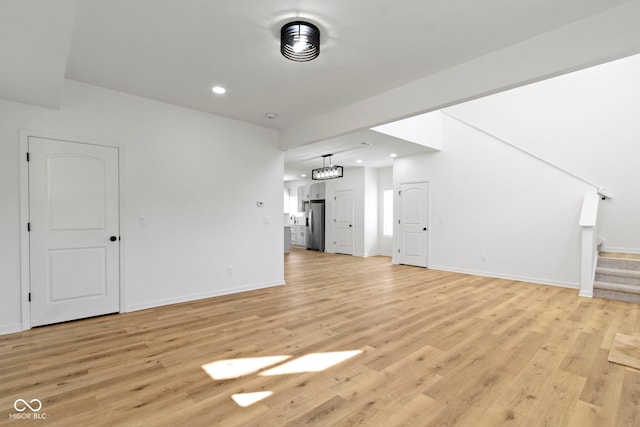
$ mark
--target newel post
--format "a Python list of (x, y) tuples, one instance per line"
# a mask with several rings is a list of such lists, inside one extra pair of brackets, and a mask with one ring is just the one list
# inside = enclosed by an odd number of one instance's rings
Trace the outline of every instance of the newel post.
[(597, 255), (597, 217), (599, 198), (597, 194), (589, 194), (584, 196), (579, 224), (581, 228), (581, 272), (580, 289), (579, 296), (593, 298), (593, 285), (595, 266)]

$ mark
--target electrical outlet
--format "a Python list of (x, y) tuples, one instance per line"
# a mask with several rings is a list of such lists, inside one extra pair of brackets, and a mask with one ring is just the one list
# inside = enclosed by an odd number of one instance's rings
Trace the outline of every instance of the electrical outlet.
[(233, 273), (233, 268), (232, 266), (228, 266), (227, 269), (227, 273), (228, 275), (232, 275)]
[(261, 201), (257, 201), (257, 207), (263, 207), (264, 205), (265, 204)]
[(486, 255), (481, 255), (481, 260), (482, 262), (486, 262), (486, 257), (487, 259)]

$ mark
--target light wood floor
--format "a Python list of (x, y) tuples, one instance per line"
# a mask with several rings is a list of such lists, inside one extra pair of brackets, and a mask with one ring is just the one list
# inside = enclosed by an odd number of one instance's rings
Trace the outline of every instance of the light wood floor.
[[(640, 313), (637, 305), (615, 301), (579, 298), (574, 290), (392, 265), (387, 257), (359, 258), (295, 250), (286, 256), (286, 286), (153, 309), (50, 326), (0, 337), (0, 425), (94, 426), (99, 425), (271, 426), (292, 425), (452, 426), (640, 426), (640, 371), (608, 363), (607, 354), (616, 333), (640, 334)], [(266, 376), (253, 373), (233, 379), (215, 380), (200, 367), (219, 360), (289, 355), (293, 361), (306, 355), (358, 350), (362, 352), (325, 370)], [(9, 420), (18, 399), (41, 399), (46, 421)], [(270, 391), (271, 395), (245, 408), (237, 405), (231, 395)]]

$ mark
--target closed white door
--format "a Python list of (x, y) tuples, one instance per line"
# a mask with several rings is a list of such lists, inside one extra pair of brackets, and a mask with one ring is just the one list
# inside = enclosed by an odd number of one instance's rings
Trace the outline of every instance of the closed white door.
[(118, 148), (39, 138), (29, 137), (29, 189), (31, 326), (37, 326), (105, 314), (119, 312), (119, 230), (118, 185)]
[(335, 192), (335, 234), (336, 238), (335, 245), (335, 249), (336, 253), (353, 255), (353, 190), (343, 190)]
[(428, 183), (422, 182), (420, 183), (400, 184), (399, 199), (398, 241), (399, 263), (404, 264), (425, 267), (427, 267), (428, 229)]

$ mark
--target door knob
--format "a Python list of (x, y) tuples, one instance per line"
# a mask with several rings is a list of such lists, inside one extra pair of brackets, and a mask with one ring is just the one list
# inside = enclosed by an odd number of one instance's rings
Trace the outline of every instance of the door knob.
[(111, 241), (113, 242), (117, 240), (117, 237), (115, 236), (111, 236), (110, 238), (110, 242)]
[(349, 227), (352, 227), (352, 224), (350, 224)]
[(425, 227), (424, 226), (423, 231), (426, 231), (428, 229)]

